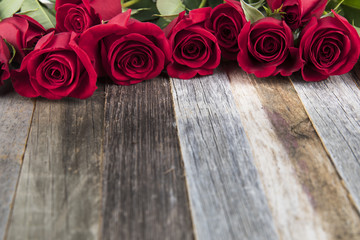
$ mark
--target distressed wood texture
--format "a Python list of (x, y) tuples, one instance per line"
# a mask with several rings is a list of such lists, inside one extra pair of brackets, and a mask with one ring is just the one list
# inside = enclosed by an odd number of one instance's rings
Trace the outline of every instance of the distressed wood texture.
[(50, 101), (42, 99), (37, 100), (35, 111), (16, 196), (13, 213), (10, 220), (7, 240), (22, 240), (26, 239), (47, 240), (51, 239), (78, 240), (90, 240), (97, 239), (99, 227), (101, 179), (100, 167), (104, 112), (104, 87), (101, 86), (90, 99), (84, 100), (67, 99), (60, 101)]
[(7, 82), (4, 86), (0, 87), (0, 167), (0, 239), (3, 239), (11, 208), (12, 203), (16, 189), (17, 182), (19, 177), (23, 155), (25, 151), (26, 142), (34, 108), (34, 101), (30, 99), (26, 99), (18, 95), (12, 90), (10, 82)]
[(196, 235), (198, 240), (225, 239), (252, 239), (257, 240), (278, 238), (267, 202), (261, 186), (252, 156), (230, 88), (229, 81), (225, 73), (221, 72), (216, 72), (211, 76), (195, 78), (190, 81), (176, 79), (172, 80), (173, 95), (180, 142), (187, 180), (190, 200)]
[(360, 239), (360, 217), (347, 195), (348, 193), (344, 186), (313, 127), (297, 94), (289, 79), (278, 77), (259, 79), (234, 66), (229, 66), (227, 70), (231, 83), (232, 90), (238, 107), (243, 124), (253, 151), (254, 157), (279, 234), (281, 239), (302, 240), (335, 239), (339, 240)]
[(175, 118), (173, 110), (169, 81), (161, 77), (132, 86), (108, 86), (106, 92), (106, 115), (105, 142), (104, 149), (105, 153), (104, 172), (102, 238), (107, 240), (114, 239), (163, 239), (180, 240), (193, 239), (193, 232), (183, 169), (181, 163), (181, 156), (177, 134)]
[(346, 185), (359, 211), (360, 209), (360, 115), (360, 90), (353, 80), (354, 75), (349, 73), (341, 76), (334, 76), (325, 81), (308, 83), (303, 81), (299, 75), (292, 77), (294, 86), (301, 100), (305, 107), (312, 122), (333, 162)]

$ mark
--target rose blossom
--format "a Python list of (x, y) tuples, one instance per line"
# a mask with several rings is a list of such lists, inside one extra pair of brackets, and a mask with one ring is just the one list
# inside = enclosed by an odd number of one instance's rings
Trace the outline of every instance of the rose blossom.
[(52, 32), (40, 39), (33, 51), (24, 58), (19, 70), (11, 71), (11, 77), (15, 91), (21, 95), (27, 97), (33, 97), (42, 96), (49, 99), (60, 99), (67, 96), (82, 99), (90, 97), (96, 89), (97, 75), (88, 56), (84, 50), (80, 49), (77, 43), (78, 35), (75, 33), (64, 32), (56, 34)]
[(10, 52), (8, 47), (4, 40), (0, 37), (0, 86), (3, 85), (4, 80), (8, 79), (10, 76), (9, 68)]
[(209, 19), (205, 23), (206, 28), (210, 30), (216, 37), (221, 50), (222, 56), (227, 59), (232, 60), (236, 60), (239, 49), (238, 45), (237, 38), (244, 24), (247, 22), (240, 2), (232, 0), (226, 0), (226, 3), (218, 5), (211, 11)]
[(360, 39), (354, 27), (344, 18), (333, 11), (334, 17), (327, 17), (320, 19), (313, 18), (303, 30), (300, 37), (300, 58), (304, 61), (304, 65), (302, 69), (302, 75), (304, 80), (309, 81), (318, 81), (323, 80), (332, 75), (339, 75), (344, 74), (350, 71), (358, 61), (360, 53)]
[(87, 52), (94, 63), (99, 74), (102, 75), (104, 70), (116, 84), (127, 85), (138, 83), (158, 76), (170, 60), (170, 51), (169, 44), (163, 32), (159, 27), (152, 23), (146, 22), (140, 22), (136, 20), (130, 19), (131, 10), (120, 14), (111, 20), (106, 24), (95, 26), (89, 29), (82, 34), (80, 40), (80, 46)]
[(55, 6), (55, 10), (58, 10), (58, 8), (65, 4), (69, 4), (68, 3), (72, 4), (79, 5), (83, 3), (86, 5), (90, 5), (95, 11), (98, 15), (99, 14), (102, 20), (108, 20), (120, 13), (122, 12), (121, 1), (119, 0), (56, 0)]
[(172, 62), (168, 65), (167, 69), (169, 76), (184, 79), (188, 79), (193, 78), (196, 74), (203, 75), (208, 75), (213, 74), (213, 70), (220, 64), (221, 52), (216, 37), (204, 27), (205, 22), (210, 16), (211, 8), (207, 7), (193, 10), (187, 15), (183, 12), (167, 26), (164, 30), (169, 40), (172, 51)]
[(292, 30), (296, 29), (303, 26), (314, 16), (318, 18), (322, 15), (325, 9), (328, 0), (266, 0), (271, 9), (274, 10), (278, 9), (283, 6), (281, 10), (286, 13), (284, 16), (285, 20)]
[(74, 4), (64, 4), (57, 8), (56, 17), (56, 30), (60, 32), (73, 31), (78, 33), (82, 33), (82, 32), (90, 27), (101, 23), (100, 17), (89, 4), (86, 0), (84, 3), (78, 5)]
[(245, 25), (239, 36), (238, 40), (240, 51), (237, 59), (240, 67), (244, 69), (248, 73), (253, 73), (258, 77), (265, 77), (277, 75), (279, 73), (284, 76), (289, 76), (294, 72), (300, 69), (302, 64), (299, 57), (299, 50), (294, 47), (294, 39), (291, 30), (284, 21), (278, 20), (274, 18), (268, 17), (258, 21), (251, 25), (249, 22)]
[(24, 56), (30, 52), (34, 47), (38, 40), (44, 35), (46, 31), (39, 23), (30, 17), (23, 15), (16, 15), (16, 13), (13, 17), (7, 18), (0, 22), (0, 36), (7, 40), (10, 44), (14, 46), (16, 51), (15, 61), (20, 63)]

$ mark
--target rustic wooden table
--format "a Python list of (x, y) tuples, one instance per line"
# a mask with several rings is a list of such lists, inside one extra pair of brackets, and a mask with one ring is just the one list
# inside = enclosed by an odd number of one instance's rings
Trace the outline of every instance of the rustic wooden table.
[(290, 78), (277, 77), (258, 79), (237, 68), (235, 64), (226, 64), (212, 76), (186, 81), (161, 77), (130, 87), (101, 84), (93, 97), (87, 100), (66, 99), (59, 101), (23, 98), (14, 93), (10, 86), (1, 87), (0, 95), (0, 240), (35, 240), (160, 239), (182, 240), (193, 239), (206, 240), (249, 239), (320, 240), (331, 239), (360, 240), (360, 65), (353, 72), (317, 83), (305, 83), (297, 76)]

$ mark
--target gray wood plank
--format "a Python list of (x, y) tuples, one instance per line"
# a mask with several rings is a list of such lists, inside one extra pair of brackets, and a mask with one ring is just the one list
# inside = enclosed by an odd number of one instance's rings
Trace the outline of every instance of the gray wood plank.
[(180, 240), (193, 239), (193, 231), (184, 177), (172, 103), (169, 80), (161, 77), (132, 86), (108, 86), (106, 92), (106, 113), (105, 118), (106, 122), (104, 150), (105, 154), (104, 171), (102, 239), (139, 239), (144, 240), (149, 239)]
[(231, 81), (232, 92), (236, 101), (243, 125), (253, 151), (254, 158), (279, 235), (281, 239), (302, 240), (317, 240), (321, 239), (336, 240), (360, 239), (360, 216), (348, 196), (348, 192), (334, 166), (312, 124), (296, 91), (288, 78), (281, 77), (257, 78), (252, 74), (248, 74), (233, 64), (227, 68), (228, 75)]
[(26, 142), (31, 122), (35, 102), (30, 99), (26, 99), (16, 94), (11, 87), (10, 82), (7, 82), (4, 86), (0, 87), (0, 239), (3, 239), (10, 212), (13, 199), (20, 172), (22, 159), (25, 149)]
[(360, 116), (360, 90), (353, 80), (353, 75), (349, 73), (344, 75), (331, 77), (325, 81), (309, 83), (302, 81), (300, 76), (298, 75), (293, 78), (293, 83), (302, 101), (309, 116), (340, 175), (343, 179), (359, 211), (360, 209)]
[(35, 111), (16, 196), (13, 213), (10, 220), (7, 240), (22, 240), (26, 239), (47, 240), (73, 240), (92, 240), (98, 238), (101, 198), (101, 174), (100, 170), (102, 154), (102, 142), (104, 111), (104, 88), (102, 85), (89, 100), (66, 99), (59, 101), (50, 101), (38, 98)]
[(278, 239), (272, 218), (253, 160), (250, 148), (230, 89), (229, 80), (225, 73), (217, 71), (215, 75), (187, 80), (173, 79), (171, 82), (180, 142), (187, 180), (190, 200), (196, 235), (198, 240), (225, 239)]

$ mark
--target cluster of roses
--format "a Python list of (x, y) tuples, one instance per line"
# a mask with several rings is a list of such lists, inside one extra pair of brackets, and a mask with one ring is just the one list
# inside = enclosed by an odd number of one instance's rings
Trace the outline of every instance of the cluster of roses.
[[(0, 22), (0, 86), (10, 75), (15, 90), (20, 94), (27, 97), (42, 96), (51, 99), (58, 99), (68, 96), (82, 99), (89, 97), (94, 93), (98, 76), (109, 76), (115, 84), (126, 85), (133, 84), (156, 77), (166, 68), (169, 76), (188, 80), (196, 75), (209, 75), (219, 65), (221, 58), (238, 61), (239, 66), (249, 73), (254, 73), (258, 78), (279, 75), (288, 76), (301, 69), (304, 80), (317, 81), (325, 79), (331, 75), (339, 75), (350, 71), (359, 59), (360, 51), (360, 39), (354, 27), (344, 18), (333, 12), (333, 16), (320, 18), (324, 11), (327, 0), (267, 0), (273, 13), (280, 13), (279, 17), (267, 17), (252, 23), (247, 21), (240, 2), (229, 0), (213, 8), (204, 8), (192, 10), (188, 14), (182, 13), (163, 30), (151, 22), (140, 22), (130, 18), (130, 11), (121, 13), (120, 1), (105, 0), (102, 4), (91, 5), (92, 0), (57, 0), (55, 5), (57, 22), (55, 29), (46, 30), (37, 22), (31, 18), (23, 15), (16, 15)], [(11, 60), (16, 69), (9, 70), (10, 51), (8, 44), (14, 47), (16, 53)], [(297, 47), (294, 42), (294, 32), (301, 30)], [(110, 2), (112, 7), (106, 7)]]

